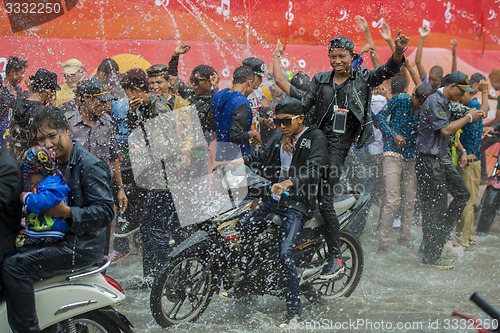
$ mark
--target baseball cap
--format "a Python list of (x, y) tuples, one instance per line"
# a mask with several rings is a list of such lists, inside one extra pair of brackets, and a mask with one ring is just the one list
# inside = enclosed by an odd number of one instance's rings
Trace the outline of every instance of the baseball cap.
[(90, 95), (97, 98), (102, 101), (106, 101), (117, 100), (111, 93), (107, 84), (103, 80), (97, 79), (87, 79), (89, 80), (84, 80), (79, 83), (77, 87), (77, 95), (81, 96), (84, 95)]
[(293, 98), (289, 97), (285, 97), (276, 104), (275, 110), (275, 114), (287, 114), (300, 115), (304, 114), (304, 111), (301, 103), (300, 100)]
[(42, 68), (39, 68), (35, 74), (30, 76), (31, 85), (36, 88), (44, 88), (50, 90), (60, 90), (60, 86), (57, 83), (57, 74)]
[(63, 70), (63, 74), (71, 75), (75, 74), (83, 68), (83, 66), (82, 62), (76, 59), (71, 59), (69, 60), (68, 60), (62, 64)]
[(330, 50), (338, 48), (342, 48), (347, 50), (354, 54), (354, 59), (356, 59), (360, 56), (354, 52), (354, 44), (352, 40), (346, 37), (342, 36), (337, 36), (330, 41), (329, 44), (328, 50), (330, 51)]
[(250, 57), (243, 60), (242, 64), (252, 69), (253, 73), (257, 75), (264, 76), (266, 75), (265, 70), (265, 62), (262, 60), (258, 58), (254, 57)]
[(447, 81), (450, 84), (454, 84), (461, 88), (463, 91), (468, 92), (474, 92), (474, 91), (470, 86), (469, 80), (467, 75), (459, 71), (455, 71), (448, 76)]

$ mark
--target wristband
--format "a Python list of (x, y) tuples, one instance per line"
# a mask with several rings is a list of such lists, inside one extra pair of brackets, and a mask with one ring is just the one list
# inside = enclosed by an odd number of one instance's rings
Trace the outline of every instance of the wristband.
[(122, 185), (118, 186), (118, 189), (124, 189), (127, 187), (125, 185)]
[(397, 54), (404, 54), (404, 52), (409, 48), (408, 47), (404, 48), (402, 51), (398, 51), (395, 47), (395, 51), (393, 51)]
[(466, 151), (465, 147), (463, 150), (462, 148), (462, 153), (465, 153)]
[(473, 122), (473, 118), (471, 114), (469, 112), (468, 115), (470, 118), (470, 122)]

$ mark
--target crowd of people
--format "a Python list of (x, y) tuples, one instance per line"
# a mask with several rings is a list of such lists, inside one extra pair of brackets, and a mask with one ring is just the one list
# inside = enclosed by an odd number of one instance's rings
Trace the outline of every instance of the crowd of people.
[[(500, 97), (495, 118), (483, 121), (489, 112), (490, 88), (483, 73), (472, 73), (471, 77), (457, 70), (456, 42), (452, 41), (453, 62), (450, 74), (438, 65), (426, 70), (422, 64), (425, 37), (431, 32), (425, 27), (421, 28), (415, 63), (410, 63), (404, 56), (409, 39), (399, 31), (394, 41), (385, 22), (380, 33), (394, 52), (384, 65), (379, 60), (367, 21), (358, 15), (356, 22), (365, 35), (367, 41), (358, 55), (351, 40), (342, 36), (333, 38), (327, 47), (332, 70), (314, 75), (311, 80), (303, 71), (291, 76), (279, 66), (284, 47), (278, 43), (268, 72), (264, 61), (255, 57), (246, 58), (234, 71), (232, 85), (220, 90), (216, 69), (202, 63), (193, 69), (186, 84), (178, 75), (179, 57), (191, 49), (182, 42), (175, 50), (168, 65), (156, 64), (145, 70), (137, 68), (121, 73), (118, 64), (111, 58), (104, 59), (92, 77), (86, 77), (85, 64), (74, 58), (61, 64), (65, 85), (58, 86), (57, 74), (42, 68), (25, 80), (28, 92), (20, 88), (28, 62), (15, 56), (10, 57), (0, 91), (0, 210), (2, 282), (8, 309), (9, 322), (14, 332), (38, 332), (32, 281), (49, 277), (58, 271), (83, 267), (108, 255), (114, 262), (142, 248), (144, 280), (130, 289), (149, 289), (158, 269), (169, 262), (169, 252), (186, 237), (171, 190), (175, 187), (175, 180), (169, 172), (177, 167), (191, 176), (208, 173), (221, 164), (245, 164), (273, 181), (268, 200), (259, 203), (242, 230), (243, 258), (252, 256), (252, 238), (266, 227), (268, 212), (280, 214), (284, 221), (279, 251), (286, 288), (287, 313), (283, 326), (300, 319), (302, 308), (293, 252), (297, 236), (308, 217), (317, 209), (323, 218), (328, 254), (320, 279), (338, 279), (345, 271), (341, 255), (339, 222), (333, 206), (348, 155), (370, 153), (375, 170), (372, 192), (372, 203), (380, 207), (379, 228), (379, 252), (390, 251), (394, 220), (401, 220), (398, 244), (410, 248), (411, 222), (421, 218), (423, 237), (420, 249), (424, 268), (453, 269), (453, 259), (441, 257), (446, 242), (469, 249), (477, 245), (474, 233), (474, 208), (484, 167), (484, 146), (481, 139), (500, 121)], [(136, 150), (132, 139), (140, 138), (149, 150), (158, 144), (147, 127), (151, 119), (171, 120), (161, 131), (168, 132), (161, 144), (175, 152), (173, 160), (161, 160), (160, 172), (152, 185), (147, 173), (138, 173), (134, 165)], [(489, 81), (495, 90), (500, 90), (500, 68), (489, 73)], [(362, 53), (370, 54), (374, 70), (362, 66)], [(367, 221), (359, 221), (353, 231), (359, 238)], [(116, 223), (113, 238), (110, 233), (113, 219)], [(454, 198), (448, 205), (448, 192)]]

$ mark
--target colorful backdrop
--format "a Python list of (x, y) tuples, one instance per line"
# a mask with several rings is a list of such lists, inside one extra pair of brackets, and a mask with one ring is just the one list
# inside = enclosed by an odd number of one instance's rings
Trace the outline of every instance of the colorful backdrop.
[[(295, 71), (300, 69), (312, 74), (329, 68), (326, 47), (329, 40), (338, 34), (352, 38), (358, 50), (364, 43), (364, 36), (353, 20), (356, 15), (363, 15), (369, 23), (380, 56), (384, 60), (390, 56), (389, 50), (378, 31), (383, 22), (389, 23), (394, 37), (400, 28), (410, 39), (408, 58), (412, 61), (419, 36), (418, 29), (424, 24), (430, 25), (431, 33), (426, 40), (423, 62), (427, 69), (436, 64), (442, 65), (448, 72), (451, 68), (450, 39), (458, 40), (459, 69), (471, 74), (477, 70), (487, 74), (492, 68), (500, 67), (500, 6), (498, 0), (455, 0), (451, 1), (431, 0), (413, 1), (379, 0), (373, 1), (315, 0), (269, 1), (247, 0), (79, 0), (4, 0), (0, 7), (0, 73), (2, 73), (8, 56), (15, 55), (29, 59), (28, 75), (40, 67), (61, 73), (60, 64), (69, 58), (77, 58), (85, 64), (88, 73), (92, 73), (104, 57), (119, 56), (124, 68), (134, 66), (139, 56), (148, 63), (168, 63), (171, 53), (180, 40), (192, 45), (191, 51), (181, 58), (180, 75), (186, 77), (194, 66), (201, 63), (211, 64), (219, 73), (223, 81), (229, 79), (234, 68), (246, 57), (254, 54), (269, 63), (278, 38), (286, 45), (286, 52), (282, 62), (283, 67)], [(370, 60), (366, 59), (364, 65), (371, 67)]]

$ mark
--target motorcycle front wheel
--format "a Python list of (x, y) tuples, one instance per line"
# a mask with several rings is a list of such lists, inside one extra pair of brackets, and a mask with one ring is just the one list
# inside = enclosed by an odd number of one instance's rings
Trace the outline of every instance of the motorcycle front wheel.
[(213, 292), (213, 275), (210, 267), (206, 261), (196, 256), (178, 258), (173, 260), (172, 264), (168, 266), (156, 277), (151, 290), (150, 303), (152, 314), (156, 322), (164, 328), (187, 322), (193, 322), (197, 320), (206, 309), (211, 299)]
[[(327, 280), (317, 278), (311, 282), (310, 289), (311, 298), (305, 295), (308, 299), (314, 299), (318, 297), (324, 299), (330, 300), (350, 296), (354, 291), (359, 283), (362, 275), (364, 263), (364, 258), (363, 251), (359, 242), (356, 238), (349, 233), (341, 231), (341, 252), (343, 263), (346, 269), (345, 273), (340, 278)], [(314, 254), (312, 258), (312, 262), (322, 266), (326, 260), (326, 256), (328, 252), (326, 242), (323, 241)]]
[(486, 189), (482, 201), (482, 207), (479, 219), (476, 228), (476, 232), (481, 233), (485, 233), (489, 232), (494, 222), (500, 202), (500, 190), (497, 189), (490, 185)]

